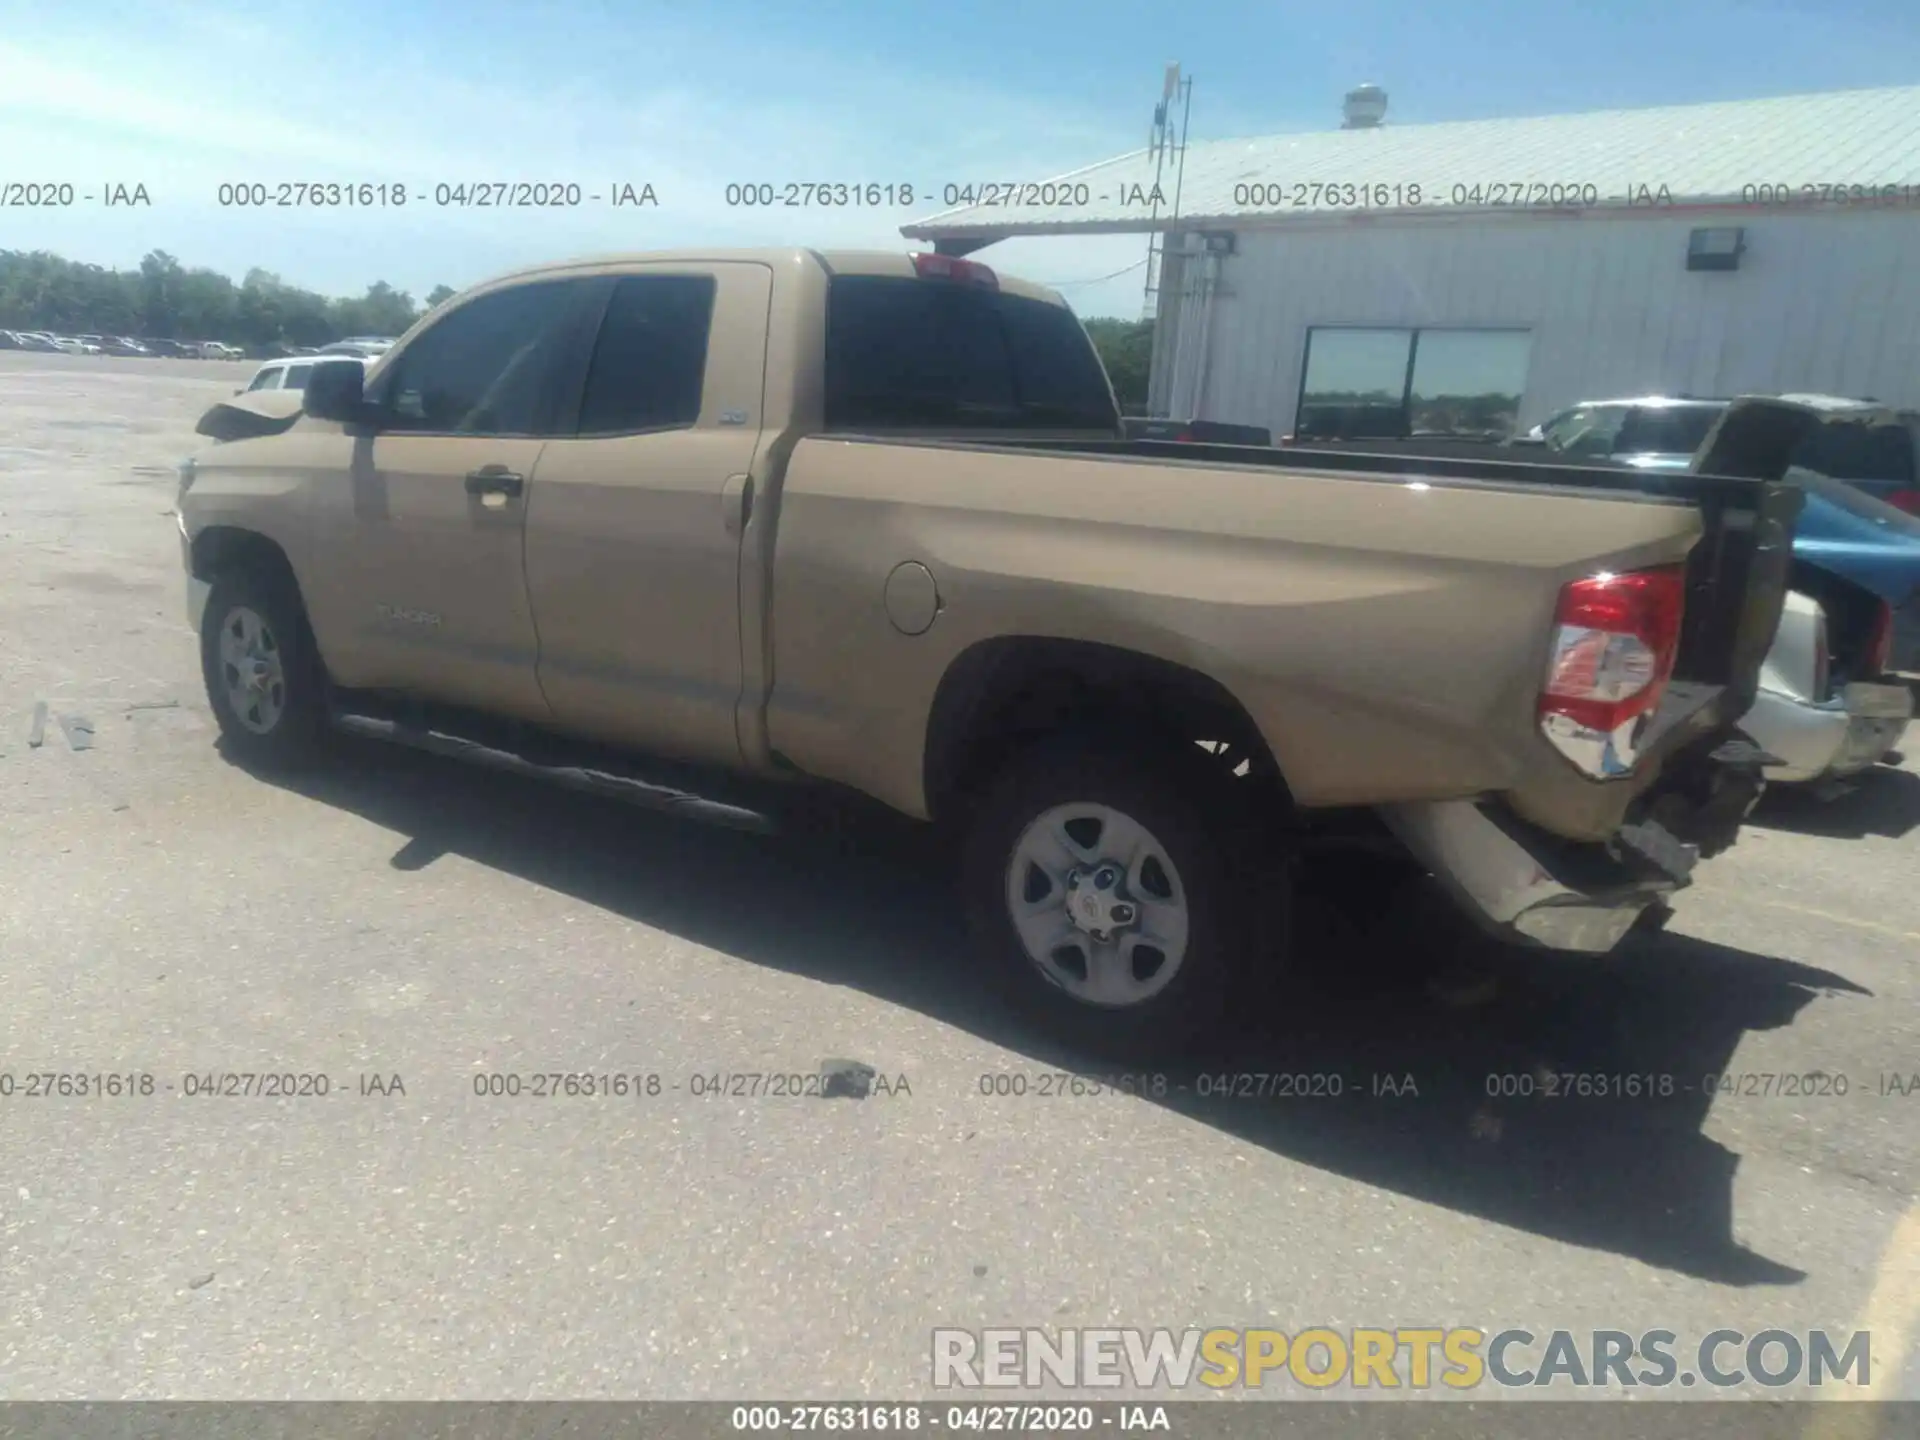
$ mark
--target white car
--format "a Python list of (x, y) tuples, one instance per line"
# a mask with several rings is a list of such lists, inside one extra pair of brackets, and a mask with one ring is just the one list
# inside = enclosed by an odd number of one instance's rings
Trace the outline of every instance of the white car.
[(309, 357), (293, 357), (271, 361), (262, 365), (248, 385), (234, 393), (239, 394), (271, 390), (303, 390), (316, 366), (332, 364), (351, 364), (365, 366), (371, 362), (359, 356), (322, 354)]
[(65, 353), (81, 355), (98, 355), (103, 353), (102, 347), (76, 337), (54, 337), (53, 343), (57, 349)]
[(384, 354), (395, 342), (392, 338), (360, 336), (347, 338), (321, 348), (320, 353), (324, 355), (345, 355), (356, 356), (370, 361)]
[(1861, 681), (1834, 676), (1827, 611), (1816, 597), (1795, 590), (1786, 597), (1780, 625), (1763, 666), (1758, 692), (1741, 728), (1778, 762), (1765, 768), (1769, 783), (1809, 784), (1818, 797), (1844, 795), (1854, 778), (1873, 768), (1900, 744), (1914, 709), (1912, 690), (1884, 675), (1890, 636), (1884, 617), (1868, 641), (1868, 653), (1860, 663)]

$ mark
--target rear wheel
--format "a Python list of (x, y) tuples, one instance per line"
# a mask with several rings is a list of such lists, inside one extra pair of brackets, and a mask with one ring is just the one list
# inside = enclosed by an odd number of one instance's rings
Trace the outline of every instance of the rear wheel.
[(266, 765), (289, 763), (309, 756), (324, 726), (324, 682), (299, 600), (291, 584), (263, 571), (247, 570), (219, 577), (214, 583), (204, 612), (201, 637), (203, 673), (210, 705), (229, 751), (246, 762)]
[(1289, 908), (1289, 879), (1282, 866), (1265, 871), (1253, 827), (1237, 824), (1234, 787), (1201, 752), (1155, 754), (1095, 738), (1070, 737), (1047, 742), (1018, 756), (995, 778), (968, 826), (963, 863), (965, 898), (976, 941), (1004, 990), (1077, 1048), (1125, 1060), (1166, 1058), (1191, 1049), (1221, 1025), (1241, 990), (1253, 953), (1283, 931)]

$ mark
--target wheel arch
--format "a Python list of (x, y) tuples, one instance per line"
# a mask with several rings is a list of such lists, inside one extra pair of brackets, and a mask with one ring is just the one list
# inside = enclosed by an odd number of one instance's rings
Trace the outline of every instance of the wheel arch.
[(977, 642), (955, 658), (942, 677), (929, 713), (922, 778), (929, 815), (937, 822), (952, 817), (993, 771), (1026, 743), (1082, 725), (1126, 726), (1131, 735), (1162, 743), (1226, 742), (1251, 762), (1251, 772), (1285, 790), (1285, 779), (1262, 731), (1236, 696), (1216, 678), (1176, 662), (1120, 647), (1078, 640), (1020, 635)]
[(194, 578), (208, 583), (243, 570), (254, 570), (265, 573), (290, 586), (296, 598), (300, 595), (298, 576), (286, 551), (279, 543), (260, 532), (236, 526), (212, 525), (202, 529), (189, 543), (191, 572)]

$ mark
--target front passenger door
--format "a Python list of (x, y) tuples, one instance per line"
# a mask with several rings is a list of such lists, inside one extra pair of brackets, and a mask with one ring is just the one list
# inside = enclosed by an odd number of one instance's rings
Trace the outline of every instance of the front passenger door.
[(579, 325), (590, 288), (581, 280), (519, 282), (483, 292), (450, 309), (393, 356), (369, 389), (372, 417), (367, 432), (355, 434), (349, 470), (316, 499), (315, 540), (326, 590), (313, 621), (331, 670), (343, 686), (394, 690), (540, 722), (550, 716), (537, 676), (538, 644), (527, 593), (523, 551), (526, 512), (560, 395), (577, 384)]

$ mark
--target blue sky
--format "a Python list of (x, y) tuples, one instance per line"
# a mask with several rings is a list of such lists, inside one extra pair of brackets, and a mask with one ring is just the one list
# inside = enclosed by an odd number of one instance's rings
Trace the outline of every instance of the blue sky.
[[(1335, 128), (1341, 93), (1364, 80), (1389, 89), (1393, 124), (1714, 100), (1920, 82), (1920, 5), (1911, 0), (1474, 0), (1340, 0), (1340, 4), (956, 0), (942, 5), (824, 0), (778, 6), (744, 0), (552, 0), (513, 5), (496, 0), (144, 0), (0, 0), (0, 181), (145, 184), (148, 209), (0, 210), (0, 248), (43, 248), (101, 264), (131, 266), (152, 247), (239, 276), (255, 264), (325, 293), (357, 293), (378, 278), (421, 296), (437, 282), (459, 287), (506, 268), (586, 252), (716, 243), (902, 246), (897, 226), (930, 210), (752, 212), (725, 205), (727, 181), (1043, 179), (1141, 146), (1168, 61), (1194, 76), (1193, 139)], [(545, 179), (600, 190), (620, 181), (653, 184), (659, 208), (463, 212), (414, 203), (399, 211), (234, 211), (214, 203), (222, 181), (406, 181), (413, 190), (443, 182)], [(1060, 284), (1083, 314), (1139, 314), (1141, 272), (1086, 284), (1143, 258), (1141, 238), (1006, 241), (980, 257), (1031, 279)]]

